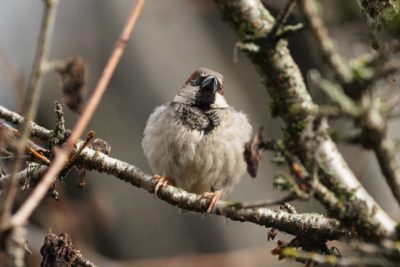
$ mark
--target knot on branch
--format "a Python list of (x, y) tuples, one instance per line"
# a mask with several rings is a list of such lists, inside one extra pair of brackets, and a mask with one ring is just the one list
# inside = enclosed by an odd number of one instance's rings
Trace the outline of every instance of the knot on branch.
[(60, 145), (65, 142), (68, 137), (70, 136), (71, 132), (71, 131), (65, 128), (65, 124), (64, 115), (63, 111), (62, 106), (58, 101), (55, 101), (55, 107), (56, 119), (57, 119), (54, 130), (52, 131), (51, 138), (50, 138), (48, 143), (50, 148), (56, 146), (56, 145)]

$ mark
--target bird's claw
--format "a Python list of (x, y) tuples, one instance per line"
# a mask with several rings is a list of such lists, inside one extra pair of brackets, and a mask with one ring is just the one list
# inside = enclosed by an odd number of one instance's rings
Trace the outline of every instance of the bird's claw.
[(211, 192), (205, 192), (201, 195), (208, 198), (210, 198), (210, 202), (206, 212), (209, 213), (211, 213), (214, 209), (217, 202), (220, 198), (222, 194), (222, 192), (220, 189), (219, 191)]
[(171, 178), (167, 176), (154, 175), (153, 178), (157, 180), (157, 183), (154, 190), (154, 194), (158, 195), (157, 194), (160, 189), (161, 188), (165, 186), (170, 185), (174, 186), (175, 184), (172, 178)]

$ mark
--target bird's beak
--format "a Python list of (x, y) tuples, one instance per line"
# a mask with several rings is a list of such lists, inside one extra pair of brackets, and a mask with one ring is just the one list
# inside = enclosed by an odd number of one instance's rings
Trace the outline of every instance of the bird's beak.
[(218, 90), (218, 81), (216, 77), (212, 75), (210, 75), (205, 78), (201, 84), (201, 89), (205, 89), (207, 90), (214, 91), (214, 92)]

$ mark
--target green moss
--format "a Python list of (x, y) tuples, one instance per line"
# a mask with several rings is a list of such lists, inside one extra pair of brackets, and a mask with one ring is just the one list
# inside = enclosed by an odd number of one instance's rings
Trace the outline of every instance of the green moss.
[(386, 6), (381, 12), (381, 16), (382, 22), (386, 30), (387, 30), (391, 33), (396, 35), (400, 33), (400, 11), (399, 13), (400, 7), (400, 1), (393, 1), (390, 5)]
[(374, 214), (375, 210), (369, 208), (365, 201), (358, 199), (355, 195), (357, 189), (349, 190), (338, 183), (336, 184), (332, 184), (328, 187), (334, 192), (338, 199), (338, 203), (334, 206), (329, 208), (331, 213), (334, 217), (339, 219), (344, 226), (351, 228), (356, 227), (358, 233), (365, 237), (369, 239), (375, 239), (380, 236), (384, 236), (384, 233), (379, 233), (379, 224), (370, 224), (370, 219)]
[(286, 247), (282, 249), (280, 254), (283, 256), (292, 258), (296, 258), (300, 256), (299, 252), (296, 248), (290, 247)]

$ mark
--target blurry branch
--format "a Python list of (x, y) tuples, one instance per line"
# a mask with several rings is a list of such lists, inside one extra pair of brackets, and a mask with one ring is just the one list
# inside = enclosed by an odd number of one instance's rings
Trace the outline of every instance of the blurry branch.
[(311, 70), (309, 73), (311, 79), (330, 99), (334, 104), (338, 106), (340, 111), (343, 115), (348, 116), (354, 118), (360, 117), (363, 112), (363, 108), (361, 106), (348, 96), (347, 96), (343, 90), (339, 85), (328, 80), (322, 78), (320, 74), (317, 70)]
[(323, 266), (352, 266), (356, 267), (361, 266), (398, 266), (400, 259), (400, 252), (398, 242), (386, 240), (385, 241), (374, 243), (366, 243), (357, 241), (353, 241), (348, 244), (350, 248), (346, 256), (342, 256), (338, 253), (323, 254), (314, 252), (302, 251), (295, 247), (286, 245), (281, 247), (278, 251), (280, 258), (290, 258), (300, 262), (306, 263), (323, 264)]
[(51, 163), (51, 162), (48, 158), (37, 151), (28, 145), (27, 147), (27, 151), (28, 151), (35, 157), (39, 159), (44, 163), (47, 165), (50, 165)]
[[(19, 140), (17, 146), (16, 160), (12, 168), (12, 176), (16, 174), (22, 167), (22, 157), (25, 151), (27, 142), (31, 132), (30, 123), (35, 119), (40, 98), (41, 97), (42, 87), (43, 70), (49, 54), (53, 31), (56, 15), (58, 0), (43, 0), (44, 9), (37, 47), (37, 49), (27, 89), (27, 96), (25, 100), (26, 120), (22, 127), (22, 132)], [(0, 226), (4, 227), (11, 214), (11, 210), (18, 190), (18, 181), (12, 177), (10, 181), (8, 190), (5, 193), (5, 198), (2, 205), (2, 209)]]
[[(43, 0), (44, 8), (35, 57), (30, 76), (27, 88), (27, 94), (24, 105), (26, 117), (26, 120), (24, 121), (19, 139), (16, 145), (16, 157), (11, 170), (11, 177), (8, 183), (8, 190), (4, 191), (3, 200), (1, 204), (0, 227), (4, 230), (9, 223), (14, 203), (19, 187), (17, 177), (17, 173), (22, 168), (23, 158), (31, 131), (31, 122), (35, 119), (42, 91), (42, 83), (44, 72), (44, 67), (47, 61), (50, 50), (50, 45), (52, 38), (53, 30), (55, 22), (58, 0)], [(22, 226), (13, 228), (8, 236), (5, 240), (5, 249), (8, 255), (8, 261), (10, 265), (19, 267), (24, 265), (25, 245), (25, 230)]]
[[(286, 122), (285, 137), (285, 144), (290, 152), (299, 157), (306, 168), (310, 170), (316, 163), (322, 176), (327, 178), (320, 181), (329, 181), (328, 186), (340, 201), (337, 205), (324, 205), (335, 218), (342, 218), (341, 222), (353, 226), (364, 239), (378, 239), (386, 237), (395, 238), (396, 234), (395, 223), (368, 193), (355, 176), (337, 149), (336, 145), (329, 136), (327, 123), (318, 117), (318, 107), (312, 100), (305, 85), (301, 72), (291, 56), (287, 46), (287, 41), (282, 39), (275, 43), (268, 42), (266, 37), (275, 24), (272, 16), (259, 0), (215, 0), (218, 7), (223, 17), (237, 33), (243, 45), (242, 47), (258, 71), (272, 99), (271, 109), (273, 114), (281, 117)], [(314, 193), (323, 199), (323, 194), (330, 191), (325, 187), (316, 187)], [(328, 191), (317, 192), (318, 188), (323, 188)], [(337, 209), (341, 206), (348, 208)], [(252, 49), (247, 49), (252, 44)], [(338, 210), (342, 211), (339, 215)]]
[(334, 74), (337, 79), (343, 84), (349, 83), (354, 79), (353, 75), (352, 70), (348, 64), (345, 60), (337, 51), (334, 42), (330, 36), (328, 30), (325, 25), (319, 13), (322, 10), (318, 10), (317, 4), (315, 0), (299, 0), (299, 5), (300, 9), (304, 16), (306, 23), (318, 45), (322, 57), (330, 67)]
[[(19, 172), (15, 175), (15, 178), (18, 182), (20, 186), (21, 186), (28, 182), (28, 183), (32, 183), (34, 184), (38, 182), (40, 180), (35, 180), (35, 178), (39, 178), (43, 176), (47, 169), (47, 167), (48, 166), (31, 163), (32, 166), (30, 166), (23, 170)], [(11, 175), (5, 175), (0, 177), (0, 190), (2, 190), (5, 188), (11, 177)]]
[(338, 256), (330, 255), (319, 254), (315, 252), (301, 251), (295, 248), (291, 247), (287, 247), (282, 249), (279, 255), (282, 258), (287, 258), (296, 260), (296, 261), (304, 263), (308, 266), (314, 266), (309, 264), (313, 263), (324, 266), (338, 266), (349, 267), (372, 266), (394, 266), (395, 262), (389, 262), (388, 260), (380, 258), (375, 255), (370, 256), (362, 255), (364, 256), (342, 257)]
[(376, 81), (383, 79), (396, 72), (400, 69), (399, 63), (397, 60), (391, 64), (384, 66), (380, 66), (380, 61), (398, 49), (398, 44), (394, 43), (374, 55), (363, 56), (358, 59), (351, 62), (347, 60), (338, 52), (333, 39), (329, 34), (327, 27), (326, 27), (320, 14), (322, 11), (316, 0), (299, 0), (299, 6), (307, 25), (310, 30), (312, 35), (316, 41), (316, 47), (331, 70), (339, 84), (344, 87), (344, 92), (351, 97), (356, 99), (361, 97), (366, 88), (370, 87), (376, 83)]
[(387, 136), (386, 130), (380, 137), (380, 139), (376, 141), (373, 145), (373, 150), (379, 163), (382, 172), (390, 188), (398, 203), (400, 203), (400, 166), (398, 161), (396, 157), (397, 152), (395, 144), (392, 139)]
[[(239, 209), (230, 202), (218, 201), (214, 213), (231, 219), (235, 221), (247, 221), (267, 227), (272, 227), (290, 234), (305, 236), (311, 239), (325, 240), (340, 239), (352, 236), (350, 232), (341, 227), (339, 222), (334, 219), (329, 219), (319, 214), (314, 213), (294, 214), (281, 210), (276, 211), (264, 208), (248, 209)], [(135, 166), (111, 157), (90, 148), (85, 148), (79, 155), (75, 162), (76, 165), (92, 170), (103, 172), (116, 177), (137, 187), (142, 188), (153, 194), (157, 181), (150, 175), (145, 173)], [(161, 199), (175, 206), (189, 210), (204, 213), (207, 209), (209, 205), (209, 199), (197, 194), (189, 193), (179, 188), (171, 186), (162, 186), (156, 195)], [(49, 168), (42, 166), (34, 172), (26, 171), (20, 175), (26, 174), (31, 180), (40, 180), (41, 171), (45, 168), (49, 170)], [(8, 116), (3, 116), (2, 111), (6, 108), (0, 109), (0, 118), (5, 119), (9, 116), (10, 111), (7, 112)], [(47, 140), (52, 137), (50, 135), (43, 139)], [(13, 117), (19, 117), (19, 114), (13, 114)], [(78, 147), (84, 142), (80, 141)], [(38, 127), (35, 123), (33, 127)]]
[(363, 16), (368, 24), (376, 35), (377, 34), (384, 32), (392, 34), (396, 38), (398, 38), (400, 31), (400, 2), (397, 0), (358, 0)]
[(383, 66), (377, 66), (375, 70), (375, 72), (373, 76), (365, 79), (362, 85), (367, 89), (373, 87), (380, 80), (386, 79), (392, 75), (396, 74), (400, 69), (400, 64), (399, 60), (395, 59), (391, 62)]
[(11, 226), (17, 226), (25, 224), (29, 217), (39, 204), (41, 200), (46, 194), (51, 185), (54, 183), (59, 173), (64, 167), (71, 151), (86, 127), (95, 111), (103, 95), (119, 61), (123, 53), (125, 47), (140, 15), (145, 1), (143, 0), (139, 0), (137, 4), (131, 13), (120, 37), (117, 42), (111, 55), (105, 67), (92, 96), (89, 100), (83, 112), (83, 113), (66, 142), (64, 147), (55, 151), (55, 158), (46, 173), (27, 200), (22, 205), (16, 213), (11, 217)]
[[(25, 123), (25, 118), (20, 115), (11, 111), (6, 108), (2, 106), (0, 106), (0, 111), (2, 119), (3, 119), (9, 122), (14, 125), (21, 125)], [(49, 140), (45, 140), (50, 137), (52, 133), (52, 130), (49, 130), (36, 124), (32, 122), (30, 122), (31, 126), (30, 125), (31, 131), (31, 136), (34, 137), (40, 138), (40, 139), (48, 141)]]
[(67, 266), (80, 267), (95, 267), (96, 265), (91, 262), (83, 257), (80, 251), (74, 248), (71, 237), (65, 233), (59, 234), (58, 236), (52, 233), (48, 233), (45, 237), (44, 243), (40, 251), (42, 256), (41, 267), (63, 267)]

